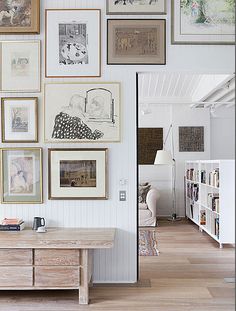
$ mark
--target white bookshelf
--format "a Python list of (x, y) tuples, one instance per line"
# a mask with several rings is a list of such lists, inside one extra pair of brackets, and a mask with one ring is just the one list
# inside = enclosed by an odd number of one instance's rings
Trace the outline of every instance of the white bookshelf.
[[(186, 214), (187, 218), (191, 220), (198, 225), (200, 230), (205, 232), (218, 242), (221, 249), (224, 244), (235, 244), (235, 160), (201, 160), (199, 161), (185, 161), (185, 182)], [(213, 196), (214, 205), (212, 203), (211, 196)], [(211, 172), (211, 185), (209, 178)], [(205, 171), (205, 181), (203, 177)], [(201, 217), (202, 213), (206, 217)], [(217, 226), (219, 230), (216, 229)]]

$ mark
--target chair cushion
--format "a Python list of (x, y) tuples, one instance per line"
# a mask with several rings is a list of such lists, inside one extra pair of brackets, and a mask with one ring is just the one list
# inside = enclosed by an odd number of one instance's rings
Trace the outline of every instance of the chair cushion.
[(140, 210), (144, 210), (148, 209), (148, 207), (146, 203), (139, 203), (139, 208)]

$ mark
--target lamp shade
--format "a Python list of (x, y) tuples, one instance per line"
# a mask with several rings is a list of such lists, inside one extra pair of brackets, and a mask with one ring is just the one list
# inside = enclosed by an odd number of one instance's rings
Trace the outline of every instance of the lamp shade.
[(174, 165), (174, 162), (172, 156), (170, 152), (165, 150), (158, 150), (156, 154), (154, 165)]

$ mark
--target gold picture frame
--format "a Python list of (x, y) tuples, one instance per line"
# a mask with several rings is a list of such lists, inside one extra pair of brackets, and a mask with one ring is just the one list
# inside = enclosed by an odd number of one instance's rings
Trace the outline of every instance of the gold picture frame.
[(1, 24), (0, 29), (0, 34), (6, 34), (10, 35), (19, 34), (40, 34), (40, 0), (27, 0), (22, 4), (17, 5), (17, 3), (14, 5), (9, 5), (6, 0), (2, 0), (0, 4), (0, 20)]
[(108, 148), (87, 148), (83, 149), (79, 148), (73, 149), (48, 149), (48, 196), (49, 200), (108, 200), (108, 178), (107, 174), (108, 168)]
[(43, 153), (42, 148), (19, 147), (19, 148), (0, 148), (1, 172), (1, 204), (39, 204), (43, 203), (42, 165), (42, 161)]
[(38, 143), (38, 97), (3, 97), (1, 100), (1, 109), (2, 131), (2, 142), (5, 143)]

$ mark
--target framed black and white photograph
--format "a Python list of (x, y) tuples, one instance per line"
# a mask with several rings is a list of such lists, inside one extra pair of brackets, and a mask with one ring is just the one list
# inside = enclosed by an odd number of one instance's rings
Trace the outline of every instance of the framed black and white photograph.
[(38, 142), (38, 98), (24, 97), (26, 98), (18, 97), (7, 97), (1, 99), (1, 107), (2, 129), (2, 143), (22, 143), (26, 142), (31, 143)]
[(0, 54), (1, 76), (0, 91), (5, 92), (18, 92), (22, 93), (29, 92), (40, 92), (40, 41), (0, 41)]
[(107, 15), (157, 15), (166, 14), (166, 0), (107, 0), (107, 8), (106, 6), (107, 11)]
[(61, 143), (68, 142), (116, 142), (120, 141), (120, 83), (55, 83), (45, 84), (44, 115), (44, 135), (46, 143), (53, 142), (57, 142)]
[(204, 152), (204, 126), (182, 126), (184, 127), (179, 127), (179, 152)]
[(12, 204), (29, 204), (42, 203), (42, 148), (2, 148), (1, 151), (1, 203)]
[(101, 12), (97, 9), (47, 9), (45, 14), (46, 24), (46, 77), (97, 77), (101, 76), (101, 50)]
[(108, 198), (107, 189), (107, 149), (49, 149), (49, 155), (48, 153), (49, 161), (49, 199), (54, 200), (60, 200), (99, 199), (104, 200)]

